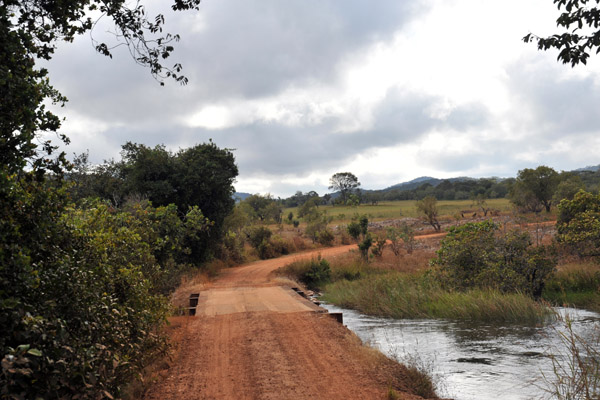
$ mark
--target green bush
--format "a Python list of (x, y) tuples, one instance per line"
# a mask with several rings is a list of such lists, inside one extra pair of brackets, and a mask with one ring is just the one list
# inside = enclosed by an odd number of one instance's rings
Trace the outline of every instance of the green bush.
[(559, 211), (557, 223), (557, 240), (567, 246), (580, 256), (585, 256), (600, 257), (600, 195), (596, 195), (583, 191), (579, 191), (572, 200), (563, 199), (558, 205)]
[(65, 208), (66, 200), (61, 182), (46, 182), (26, 176), (23, 180), (0, 173), (0, 326), (0, 342), (2, 362), (0, 377), (1, 397), (6, 398), (69, 398), (96, 399), (100, 397), (120, 397), (121, 388), (154, 357), (164, 349), (164, 340), (156, 334), (156, 328), (164, 323), (167, 310), (167, 299), (159, 294), (153, 283), (160, 270), (149, 244), (143, 241), (137, 230), (128, 226), (128, 219), (102, 204), (88, 211)]
[(477, 222), (451, 228), (448, 234), (442, 241), (436, 257), (431, 263), (434, 268), (430, 272), (450, 290), (465, 290), (475, 288), (489, 288), (506, 292), (522, 292), (537, 298), (541, 296), (546, 281), (556, 266), (552, 248), (542, 246), (533, 248), (529, 233), (514, 231), (503, 235), (499, 235), (497, 225), (490, 221)]
[(308, 288), (315, 289), (331, 281), (331, 269), (328, 260), (318, 258), (304, 261), (297, 261), (287, 265), (279, 271), (280, 274), (289, 276), (290, 277), (305, 284)]

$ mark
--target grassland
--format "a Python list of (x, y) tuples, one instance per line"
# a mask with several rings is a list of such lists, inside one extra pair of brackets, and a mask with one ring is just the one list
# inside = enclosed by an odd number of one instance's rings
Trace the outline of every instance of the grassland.
[[(403, 201), (381, 202), (376, 205), (364, 204), (357, 206), (320, 206), (319, 209), (327, 212), (327, 215), (333, 217), (333, 221), (344, 223), (350, 221), (355, 214), (367, 215), (370, 221), (377, 221), (407, 217), (415, 218), (419, 216), (417, 212), (414, 199)], [(481, 213), (471, 200), (443, 200), (437, 202), (440, 215), (450, 218), (464, 210), (471, 210), (472, 213), (476, 212)], [(491, 199), (486, 202), (490, 208), (497, 210), (502, 213), (510, 212), (512, 208), (508, 199)], [(298, 207), (293, 208), (288, 208), (284, 210), (284, 217), (288, 215), (290, 211), (297, 216)]]

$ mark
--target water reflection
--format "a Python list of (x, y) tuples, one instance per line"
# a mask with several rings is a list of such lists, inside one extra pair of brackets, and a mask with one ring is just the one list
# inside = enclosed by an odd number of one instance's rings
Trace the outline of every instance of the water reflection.
[[(416, 358), (431, 368), (434, 375), (442, 379), (444, 395), (458, 400), (489, 399), (515, 400), (544, 398), (544, 377), (553, 378), (550, 354), (560, 350), (563, 345), (559, 337), (561, 325), (558, 321), (545, 326), (499, 325), (437, 320), (398, 320), (365, 316), (354, 311), (342, 309), (329, 305), (323, 306), (333, 312), (343, 312), (345, 325), (356, 333), (362, 340), (390, 355), (401, 359)], [(568, 314), (573, 322), (574, 333), (590, 338), (600, 321), (600, 315), (589, 311), (560, 308), (556, 311), (563, 316)]]

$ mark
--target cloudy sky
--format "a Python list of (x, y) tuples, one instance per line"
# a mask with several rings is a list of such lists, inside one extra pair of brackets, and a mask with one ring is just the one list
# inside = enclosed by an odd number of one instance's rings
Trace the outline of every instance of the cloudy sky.
[[(60, 47), (49, 67), (53, 85), (71, 100), (59, 113), (67, 118), (62, 128), (71, 138), (68, 154), (89, 151), (92, 162), (119, 157), (120, 146), (128, 140), (152, 146), (164, 143), (171, 151), (212, 140), (219, 146), (233, 149), (240, 172), (236, 185), (237, 191), (288, 197), (298, 190), (326, 193), (330, 175), (347, 170), (357, 175), (364, 189), (378, 189), (421, 176), (450, 177), (515, 176), (519, 169), (545, 164), (562, 171), (600, 163), (600, 58), (575, 69), (556, 62), (557, 51), (538, 52), (534, 44), (524, 44), (521, 37), (530, 32), (542, 35), (554, 33), (558, 11), (550, 0), (204, 0), (198, 12), (174, 13), (164, 9), (168, 31), (182, 35), (169, 64), (180, 62), (191, 83), (184, 87), (169, 81), (161, 88), (144, 69), (134, 64), (125, 48), (116, 50), (113, 60), (96, 54), (87, 35)], [(167, 0), (145, 2), (151, 16), (168, 5)], [(105, 28), (101, 25), (93, 34), (101, 39)]]

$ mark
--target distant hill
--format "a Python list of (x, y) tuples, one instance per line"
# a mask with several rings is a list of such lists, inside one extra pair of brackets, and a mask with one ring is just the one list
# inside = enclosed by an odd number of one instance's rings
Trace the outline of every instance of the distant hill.
[(583, 172), (587, 171), (592, 172), (596, 172), (600, 170), (600, 165), (595, 165), (597, 166), (587, 166), (583, 168), (576, 169), (573, 171), (571, 172)]
[(237, 201), (242, 201), (252, 195), (249, 193), (240, 192), (236, 192), (233, 194), (233, 198)]
[(422, 177), (416, 178), (410, 181), (397, 184), (381, 190), (383, 192), (387, 191), (396, 190), (407, 190), (405, 191), (413, 190), (417, 188), (422, 185), (427, 183), (435, 187), (445, 180), (452, 182), (466, 181), (473, 180), (475, 178), (465, 177), (458, 177), (454, 178), (442, 179), (431, 177), (424, 176)]

